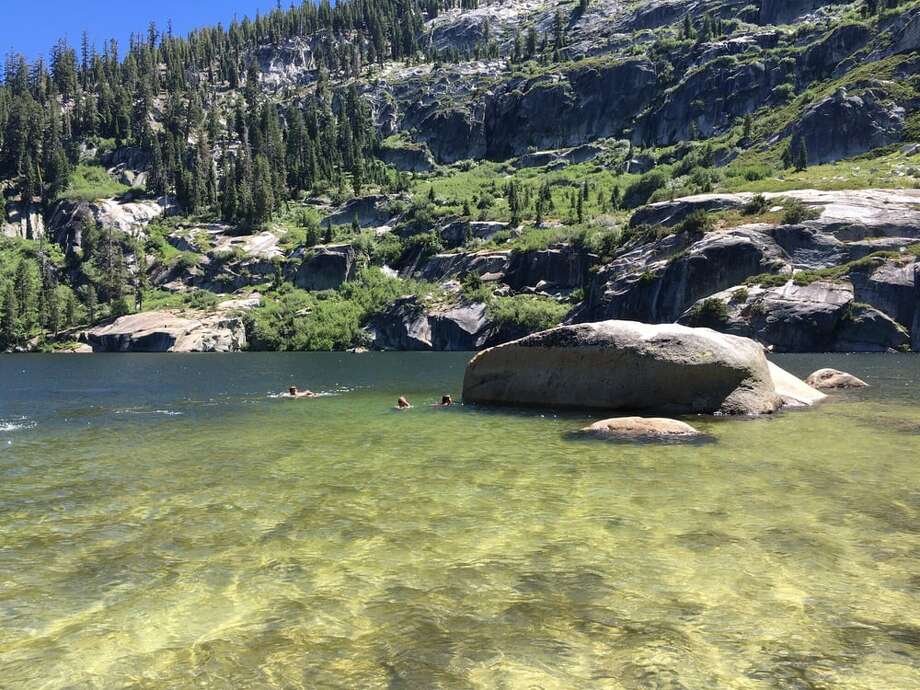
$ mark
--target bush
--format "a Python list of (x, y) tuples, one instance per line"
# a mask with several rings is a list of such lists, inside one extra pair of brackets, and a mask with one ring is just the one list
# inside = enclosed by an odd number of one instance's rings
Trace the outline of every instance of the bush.
[(692, 325), (701, 326), (718, 326), (723, 324), (728, 317), (728, 309), (726, 303), (717, 298), (708, 298), (694, 305), (689, 314)]
[(498, 323), (518, 328), (530, 332), (545, 330), (559, 324), (565, 316), (569, 307), (550, 298), (535, 296), (520, 295), (513, 297), (497, 297), (490, 302), (488, 310), (492, 318)]
[(626, 188), (624, 195), (624, 206), (627, 208), (635, 208), (646, 203), (654, 192), (665, 187), (667, 183), (667, 177), (662, 171), (654, 170), (645, 174)]
[(782, 218), (782, 223), (788, 225), (793, 225), (800, 224), (806, 221), (817, 219), (820, 215), (820, 210), (806, 206), (800, 199), (788, 199), (783, 202), (784, 210)]
[(365, 342), (365, 334), (362, 327), (372, 315), (404, 294), (421, 294), (436, 288), (429, 285), (389, 277), (375, 267), (361, 270), (355, 279), (342, 285), (338, 290), (319, 293), (309, 293), (286, 285), (267, 299), (265, 305), (247, 314), (247, 333), (250, 339), (250, 348), (258, 350), (315, 351), (342, 350)]
[(750, 293), (747, 287), (741, 287), (734, 290), (731, 295), (731, 302), (736, 303), (744, 303), (749, 299)]
[(743, 206), (742, 212), (746, 215), (759, 215), (765, 213), (770, 208), (768, 200), (764, 196), (763, 194), (756, 194), (752, 199)]
[(444, 247), (440, 237), (436, 231), (433, 230), (428, 232), (412, 235), (403, 242), (403, 247), (402, 260), (406, 260), (417, 253), (419, 262), (424, 261), (436, 254), (443, 251)]
[(677, 227), (677, 231), (692, 234), (704, 234), (710, 232), (715, 229), (715, 223), (711, 216), (706, 212), (702, 210), (696, 210), (689, 214)]

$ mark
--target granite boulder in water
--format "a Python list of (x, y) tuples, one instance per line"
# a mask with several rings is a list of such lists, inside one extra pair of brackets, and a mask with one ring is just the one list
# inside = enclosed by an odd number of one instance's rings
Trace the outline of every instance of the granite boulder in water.
[(640, 439), (682, 439), (695, 438), (701, 436), (700, 432), (689, 424), (676, 420), (664, 418), (620, 417), (599, 421), (583, 429), (583, 433), (603, 438)]
[(825, 368), (816, 371), (809, 376), (806, 380), (807, 384), (817, 389), (825, 390), (832, 389), (847, 389), (867, 387), (868, 383), (851, 374), (830, 368)]
[(753, 415), (774, 412), (785, 403), (777, 391), (763, 348), (750, 339), (722, 334), (712, 330), (669, 324), (655, 325), (615, 320), (553, 328), (479, 353), (468, 363), (462, 395), (466, 403), (622, 410), (645, 414), (681, 414), (714, 413)]

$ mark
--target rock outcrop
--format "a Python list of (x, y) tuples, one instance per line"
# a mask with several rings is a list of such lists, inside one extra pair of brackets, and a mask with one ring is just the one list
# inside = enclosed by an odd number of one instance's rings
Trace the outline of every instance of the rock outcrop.
[(168, 311), (154, 311), (120, 317), (109, 323), (95, 327), (85, 332), (85, 339), (95, 352), (233, 352), (245, 349), (247, 343), (245, 329), (242, 319), (221, 314), (180, 314)]
[(726, 232), (693, 237), (685, 233), (662, 239), (623, 255), (598, 271), (594, 277), (587, 301), (577, 316), (577, 321), (593, 321), (607, 319), (625, 319), (656, 323), (675, 321), (691, 305), (701, 298), (737, 284), (750, 276), (781, 271), (786, 265), (783, 252), (769, 236), (755, 227), (742, 227)]
[(778, 135), (778, 139), (791, 136), (795, 141), (805, 142), (809, 164), (826, 163), (857, 155), (899, 141), (904, 124), (905, 112), (903, 108), (892, 104), (868, 91), (860, 95), (848, 95), (842, 88), (839, 92), (820, 101), (809, 108), (792, 128)]
[(754, 414), (770, 413), (782, 407), (782, 398), (777, 394), (764, 352), (757, 343), (706, 329), (694, 329), (676, 325), (651, 325), (625, 321), (608, 321), (550, 329), (479, 353), (467, 367), (462, 395), (466, 403), (540, 406), (558, 408), (595, 408), (659, 414), (694, 414), (701, 413)]
[(681, 317), (680, 322), (690, 325), (712, 327), (724, 332), (754, 339), (777, 352), (889, 352), (908, 348), (911, 340), (905, 329), (892, 319), (873, 307), (855, 301), (852, 285), (847, 282), (818, 281), (802, 286), (791, 280), (784, 285), (773, 287), (741, 286), (718, 293), (699, 302)]
[(496, 322), (491, 316), (486, 304), (462, 300), (453, 306), (428, 307), (415, 296), (407, 296), (399, 299), (372, 318), (367, 328), (374, 350), (454, 351), (473, 351), (510, 341), (528, 334), (526, 330), (514, 325)]
[(153, 220), (162, 216), (173, 207), (165, 197), (157, 200), (150, 199), (130, 201), (131, 200), (109, 199), (94, 202), (78, 201), (60, 201), (54, 209), (47, 227), (53, 238), (68, 254), (82, 248), (82, 234), (85, 223), (92, 223), (102, 228), (120, 231), (133, 238), (145, 237), (147, 225)]
[(24, 203), (13, 203), (6, 205), (5, 214), (5, 221), (2, 206), (5, 202), (0, 195), (0, 237), (6, 237), (24, 239), (39, 239), (45, 235), (45, 225), (44, 220), (37, 205), (31, 207), (27, 209)]
[(296, 286), (302, 289), (316, 291), (336, 289), (354, 276), (357, 269), (358, 253), (352, 245), (329, 245), (315, 248), (301, 248), (295, 251), (289, 259), (287, 273)]

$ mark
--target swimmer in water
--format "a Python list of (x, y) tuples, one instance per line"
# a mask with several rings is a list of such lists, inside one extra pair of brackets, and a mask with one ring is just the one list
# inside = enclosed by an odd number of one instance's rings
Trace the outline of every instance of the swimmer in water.
[(448, 407), (454, 404), (450, 395), (443, 395), (440, 403), (433, 405), (433, 407)]
[(289, 397), (294, 398), (309, 398), (316, 397), (316, 394), (308, 390), (304, 391), (300, 391), (296, 386), (291, 386), (288, 390)]
[(410, 409), (413, 407), (410, 403), (405, 397), (401, 396), (397, 402), (397, 409), (403, 410), (406, 409)]

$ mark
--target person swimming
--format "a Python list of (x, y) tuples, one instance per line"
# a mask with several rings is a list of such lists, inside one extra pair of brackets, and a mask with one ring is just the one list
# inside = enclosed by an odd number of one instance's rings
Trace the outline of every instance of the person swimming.
[(447, 407), (453, 405), (452, 397), (448, 394), (443, 395), (440, 403), (433, 406), (436, 407)]
[(295, 386), (289, 386), (288, 393), (289, 397), (296, 398), (309, 398), (316, 397), (316, 394), (309, 390), (301, 391)]
[(403, 410), (404, 409), (411, 409), (412, 407), (411, 403), (404, 396), (400, 396), (397, 402), (397, 409)]

